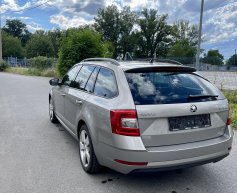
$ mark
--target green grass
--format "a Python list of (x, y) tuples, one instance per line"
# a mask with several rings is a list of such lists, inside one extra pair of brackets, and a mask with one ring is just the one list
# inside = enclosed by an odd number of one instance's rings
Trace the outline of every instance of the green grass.
[(5, 70), (5, 72), (17, 74), (24, 75), (36, 76), (53, 77), (59, 77), (59, 76), (55, 69), (49, 69), (41, 70), (34, 68), (30, 68), (14, 67), (10, 67)]
[(229, 102), (230, 109), (231, 119), (233, 127), (237, 129), (237, 91), (223, 91), (224, 95), (225, 95)]
[(4, 71), (6, 72), (18, 74), (24, 75), (28, 75), (28, 68), (24, 68), (16, 67), (12, 68), (14, 67), (10, 67), (5, 70)]

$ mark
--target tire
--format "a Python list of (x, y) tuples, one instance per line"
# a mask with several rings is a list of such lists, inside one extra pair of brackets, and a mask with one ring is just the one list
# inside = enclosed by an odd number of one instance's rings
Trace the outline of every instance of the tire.
[(99, 164), (95, 154), (94, 151), (90, 135), (88, 129), (86, 125), (82, 125), (79, 132), (79, 137), (78, 141), (79, 145), (79, 155), (81, 164), (84, 171), (90, 174), (94, 174), (99, 172), (101, 169), (101, 165)]
[(49, 106), (49, 113), (50, 121), (53, 123), (58, 123), (59, 122), (56, 116), (55, 117), (54, 108), (53, 101), (50, 97)]

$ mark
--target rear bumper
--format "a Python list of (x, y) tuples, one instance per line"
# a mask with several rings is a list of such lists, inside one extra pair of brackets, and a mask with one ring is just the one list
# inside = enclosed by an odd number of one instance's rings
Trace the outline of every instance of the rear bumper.
[(156, 172), (165, 171), (181, 169), (186, 168), (198, 166), (210, 163), (215, 163), (222, 160), (223, 159), (229, 155), (229, 153), (220, 157), (209, 159), (206, 160), (206, 159), (202, 161), (194, 162), (194, 161), (190, 163), (189, 162), (187, 163), (177, 164), (173, 166), (169, 166), (156, 168), (138, 169), (131, 171), (133, 172)]
[[(119, 148), (102, 143), (99, 144), (100, 153), (98, 157), (101, 164), (117, 171), (125, 174), (129, 173), (133, 171), (141, 171), (158, 170), (158, 171), (174, 169), (195, 166), (218, 161), (229, 155), (231, 149), (233, 137), (233, 131), (230, 125), (226, 130), (224, 135), (218, 138), (197, 142), (177, 145), (157, 147), (144, 148), (140, 148), (139, 150), (134, 149), (135, 144), (132, 144), (132, 149)], [(140, 166), (134, 165), (129, 165), (118, 163), (114, 161), (116, 159), (123, 160), (129, 162), (147, 162), (147, 165)], [(129, 145), (129, 140), (125, 143)], [(141, 147), (141, 143), (137, 146)]]

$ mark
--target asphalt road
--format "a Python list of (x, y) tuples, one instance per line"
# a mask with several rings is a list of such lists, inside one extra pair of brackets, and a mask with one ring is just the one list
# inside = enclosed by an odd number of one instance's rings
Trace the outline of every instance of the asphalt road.
[(211, 164), (199, 167), (176, 171), (156, 173), (129, 175), (123, 175), (108, 169), (104, 170), (101, 174), (91, 175), (85, 174), (80, 165), (79, 159), (77, 142), (59, 125), (55, 125), (50, 123), (48, 115), (48, 94), (50, 87), (48, 84), (48, 78), (32, 77), (0, 73), (0, 193), (76, 193), (81, 192), (85, 193), (96, 192), (106, 193), (107, 192), (117, 192), (130, 193), (134, 192), (149, 193), (209, 193), (237, 193), (237, 150), (236, 135), (231, 155), (222, 161), (215, 164)]

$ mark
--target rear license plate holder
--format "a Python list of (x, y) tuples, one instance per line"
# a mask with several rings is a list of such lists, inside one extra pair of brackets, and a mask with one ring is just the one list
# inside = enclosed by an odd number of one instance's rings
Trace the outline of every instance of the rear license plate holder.
[(191, 129), (203, 128), (210, 127), (211, 125), (211, 121), (210, 114), (202, 114), (200, 115), (183, 116), (177, 117), (172, 117), (168, 118), (169, 126), (169, 130), (172, 131), (188, 130)]

